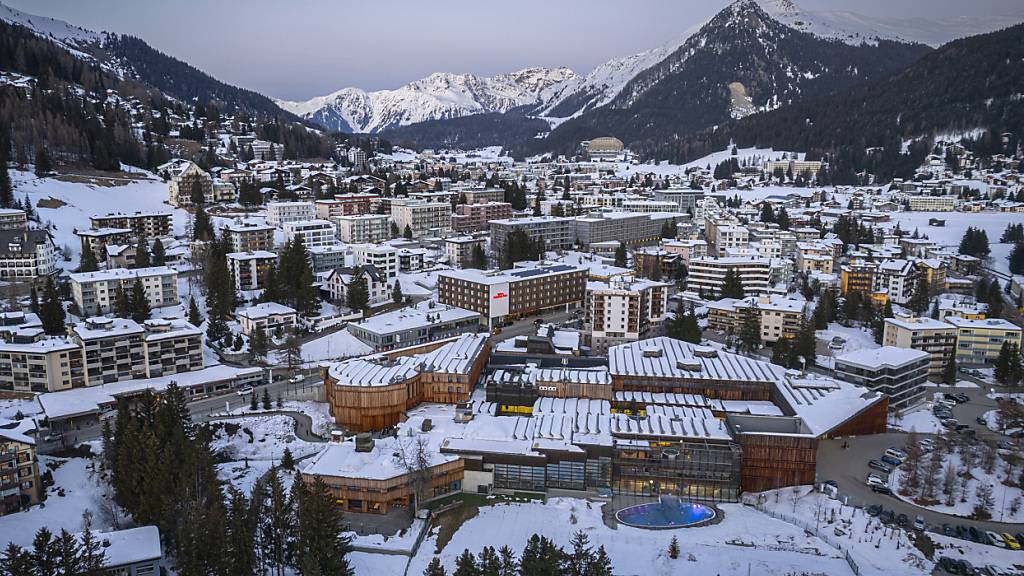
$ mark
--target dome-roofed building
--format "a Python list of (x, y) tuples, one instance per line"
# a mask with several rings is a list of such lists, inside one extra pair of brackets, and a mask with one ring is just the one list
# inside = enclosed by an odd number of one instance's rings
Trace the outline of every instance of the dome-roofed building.
[(624, 150), (624, 145), (622, 141), (614, 137), (600, 137), (591, 140), (585, 143), (586, 150), (591, 160), (604, 159), (616, 159), (620, 157)]

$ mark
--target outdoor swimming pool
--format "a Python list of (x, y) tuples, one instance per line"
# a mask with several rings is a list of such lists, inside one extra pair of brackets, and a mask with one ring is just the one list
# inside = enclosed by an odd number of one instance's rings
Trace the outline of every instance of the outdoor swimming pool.
[(716, 517), (715, 509), (696, 503), (681, 502), (674, 496), (662, 495), (657, 502), (631, 506), (618, 511), (615, 516), (619, 522), (632, 527), (652, 529), (667, 529), (693, 526), (707, 522)]

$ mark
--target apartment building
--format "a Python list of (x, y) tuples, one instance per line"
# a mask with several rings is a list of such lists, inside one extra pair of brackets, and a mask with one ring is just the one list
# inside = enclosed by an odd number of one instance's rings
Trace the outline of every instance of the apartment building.
[(874, 280), (877, 270), (877, 264), (870, 262), (855, 260), (841, 267), (840, 287), (843, 294), (847, 294), (852, 291), (859, 292), (865, 296), (870, 295), (874, 292), (875, 284)]
[(291, 202), (272, 202), (267, 204), (267, 210), (266, 223), (272, 226), (281, 227), (287, 222), (311, 220), (316, 219), (316, 210), (312, 202), (289, 201)]
[(661, 243), (661, 249), (666, 252), (672, 254), (679, 254), (683, 265), (688, 266), (692, 258), (697, 258), (706, 257), (708, 248), (707, 242), (703, 240), (688, 239), (684, 240), (672, 239), (674, 240), (663, 240)]
[(322, 279), (322, 292), (326, 292), (327, 296), (330, 300), (344, 304), (347, 300), (348, 292), (353, 283), (359, 278), (363, 279), (368, 295), (368, 306), (386, 303), (391, 297), (391, 286), (383, 272), (372, 265), (360, 265), (362, 266), (336, 268), (325, 274)]
[(889, 409), (898, 412), (917, 403), (924, 399), (931, 357), (929, 353), (924, 351), (886, 346), (874, 349), (862, 349), (844, 354), (835, 358), (835, 373), (837, 378), (885, 394), (889, 397)]
[(477, 204), (500, 203), (504, 203), (505, 193), (503, 189), (499, 188), (471, 188), (467, 189), (458, 190), (459, 196), (465, 198), (467, 204), (472, 205)]
[(368, 214), (371, 210), (372, 203), (380, 197), (377, 193), (362, 192), (360, 193), (336, 194), (333, 199), (342, 204), (342, 212), (340, 215), (344, 216)]
[(177, 271), (165, 266), (154, 267), (133, 269), (121, 268), (95, 272), (73, 273), (69, 275), (74, 302), (83, 315), (96, 315), (105, 314), (111, 311), (118, 289), (122, 288), (129, 294), (136, 280), (141, 281), (148, 301), (152, 309), (179, 304), (177, 285)]
[(513, 212), (511, 204), (506, 202), (489, 202), (480, 204), (460, 204), (455, 206), (455, 211), (451, 216), (451, 227), (453, 232), (460, 233), (468, 233), (489, 230), (489, 221), (511, 219)]
[(270, 251), (274, 249), (274, 239), (275, 227), (271, 225), (237, 222), (226, 226), (222, 230), (222, 234), (227, 237), (233, 252), (243, 252)]
[(404, 199), (393, 199), (391, 203), (391, 219), (396, 225), (401, 234), (408, 228), (412, 231), (412, 238), (435, 237), (446, 236), (451, 230), (451, 221), (452, 207), (449, 202), (429, 202), (420, 200)]
[(355, 244), (351, 246), (353, 257), (353, 265), (357, 267), (362, 266), (371, 265), (377, 269), (389, 281), (397, 277), (399, 270), (398, 250), (394, 247), (389, 245), (359, 244)]
[(470, 269), (438, 272), (439, 301), (444, 304), (475, 311), (483, 316), (489, 327), (502, 321), (549, 309), (574, 306), (584, 302), (588, 272), (586, 267), (557, 264), (501, 271), (486, 272)]
[(1021, 327), (1002, 319), (994, 319), (972, 320), (956, 316), (950, 316), (945, 321), (957, 329), (956, 359), (958, 363), (974, 365), (994, 363), (997, 359), (1004, 342), (1021, 347)]
[(484, 238), (476, 238), (469, 236), (459, 236), (455, 237), (450, 237), (445, 239), (445, 251), (449, 264), (455, 268), (466, 268), (472, 264), (474, 251), (479, 247), (480, 251), (484, 249), (485, 242)]
[(753, 257), (742, 257), (710, 258), (706, 257), (691, 259), (687, 280), (689, 289), (707, 294), (713, 297), (720, 295), (727, 271), (732, 270), (737, 274), (743, 287), (745, 295), (760, 295), (767, 292), (771, 284), (772, 270), (771, 260)]
[(86, 386), (94, 386), (112, 382), (145, 378), (147, 367), (145, 356), (144, 331), (140, 325), (129, 319), (96, 316), (76, 325), (69, 330), (70, 339), (81, 347), (84, 361), (84, 377)]
[(509, 235), (515, 231), (522, 231), (535, 242), (542, 242), (546, 251), (571, 249), (574, 244), (575, 238), (575, 218), (541, 216), (516, 219), (492, 220), (490, 224), (492, 252), (499, 262), (503, 259)]
[(827, 245), (815, 242), (798, 242), (796, 245), (796, 267), (798, 271), (808, 275), (821, 274), (831, 274), (833, 271), (834, 263), (833, 252), (831, 247)]
[(341, 243), (324, 246), (318, 246), (307, 248), (308, 261), (314, 274), (320, 274), (339, 267), (344, 267), (346, 263), (347, 247)]
[(131, 214), (117, 213), (110, 213), (100, 216), (90, 216), (90, 227), (95, 229), (112, 228), (129, 229), (135, 238), (153, 239), (153, 238), (169, 236), (173, 235), (172, 222), (173, 217), (171, 212), (136, 212)]
[(0, 231), (5, 230), (25, 230), (27, 227), (27, 216), (24, 210), (9, 208), (2, 208), (0, 211)]
[(919, 270), (910, 260), (895, 259), (897, 260), (886, 260), (878, 265), (873, 279), (875, 292), (885, 292), (894, 304), (906, 305), (915, 292), (918, 281)]
[(235, 282), (236, 291), (248, 291), (266, 288), (265, 283), (268, 271), (277, 264), (277, 254), (267, 251), (254, 251), (250, 252), (234, 252), (226, 254), (228, 267)]
[(718, 256), (725, 256), (729, 250), (739, 248), (745, 247), (749, 244), (750, 238), (749, 230), (744, 226), (736, 224), (725, 224), (714, 227), (715, 232), (713, 239), (714, 246)]
[(704, 198), (704, 192), (699, 190), (670, 188), (662, 190), (655, 190), (653, 198), (656, 201), (672, 202), (676, 206), (673, 211), (691, 214), (696, 214), (698, 210), (698, 206)]
[(795, 178), (801, 175), (808, 175), (811, 179), (816, 178), (818, 174), (828, 164), (818, 161), (782, 160), (765, 162), (763, 170), (766, 174), (771, 175), (778, 173), (780, 171), (788, 177)]
[(909, 210), (914, 211), (947, 212), (951, 212), (955, 210), (958, 200), (956, 196), (934, 196), (923, 195), (919, 196), (908, 196), (907, 199), (909, 206)]
[(46, 230), (0, 230), (0, 280), (8, 281), (25, 280), (32, 280), (52, 275), (58, 271), (56, 250), (50, 235)]
[(65, 338), (44, 338), (40, 328), (25, 335), (16, 335), (5, 342), (0, 342), (0, 389), (23, 393), (36, 393), (55, 392), (86, 385), (81, 347)]
[(186, 166), (175, 173), (170, 179), (168, 185), (168, 203), (179, 208), (192, 206), (193, 191), (198, 188), (202, 193), (204, 201), (213, 202), (213, 178), (194, 162), (189, 162)]
[(253, 158), (258, 160), (275, 161), (279, 161), (283, 160), (284, 154), (284, 145), (268, 141), (258, 140), (254, 140), (247, 145), (251, 147)]
[(32, 426), (30, 418), (19, 422), (10, 422), (6, 420), (0, 420), (0, 516), (28, 509), (29, 507), (39, 503), (42, 490), (39, 473), (35, 439), (28, 433), (27, 427)]
[(272, 336), (286, 334), (295, 329), (297, 318), (297, 310), (275, 302), (265, 302), (238, 311), (236, 317), (242, 334), (250, 338), (258, 330), (262, 330), (268, 338)]
[(789, 339), (798, 337), (805, 315), (806, 302), (777, 296), (764, 295), (747, 297), (740, 299), (725, 298), (707, 304), (708, 316), (708, 329), (727, 334), (739, 335), (744, 321), (752, 315), (757, 314), (761, 329), (761, 341), (767, 343), (773, 343), (783, 339)]
[(332, 220), (336, 223), (338, 238), (344, 242), (352, 244), (361, 243), (374, 243), (386, 241), (390, 236), (390, 223), (387, 215), (363, 214), (336, 217)]
[(667, 309), (668, 284), (635, 278), (631, 275), (614, 276), (607, 282), (587, 282), (584, 323), (586, 340), (591, 347), (594, 354), (604, 355), (609, 347), (652, 337), (660, 333)]
[(924, 351), (930, 355), (929, 372), (930, 376), (935, 377), (941, 376), (944, 367), (955, 350), (957, 337), (957, 330), (955, 326), (941, 321), (926, 317), (898, 317), (884, 319), (883, 345)]
[(144, 335), (143, 337), (146, 378), (152, 378), (204, 369), (202, 346), (203, 331), (181, 319), (161, 319), (147, 319), (143, 324)]
[(134, 243), (134, 236), (132, 230), (128, 228), (92, 228), (94, 229), (76, 230), (75, 235), (79, 237), (83, 252), (88, 248), (101, 260), (107, 246), (130, 245)]
[(480, 326), (480, 315), (476, 312), (439, 304), (431, 300), (420, 302), (413, 306), (377, 315), (348, 325), (347, 331), (356, 338), (371, 347), (376, 352), (425, 344), (477, 331)]
[(683, 214), (673, 213), (642, 214), (626, 212), (603, 212), (575, 218), (575, 241), (582, 246), (589, 246), (596, 243), (616, 240), (630, 246), (653, 244), (660, 241), (663, 226), (668, 222), (674, 227), (676, 221), (682, 218)]
[(294, 242), (298, 239), (301, 239), (303, 245), (308, 247), (327, 246), (338, 244), (338, 240), (336, 236), (336, 227), (331, 221), (325, 220), (302, 220), (285, 222), (282, 226), (288, 240)]

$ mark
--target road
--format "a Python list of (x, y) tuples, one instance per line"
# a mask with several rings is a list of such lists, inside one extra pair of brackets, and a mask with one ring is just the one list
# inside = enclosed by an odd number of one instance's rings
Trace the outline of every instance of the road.
[(500, 333), (492, 337), (492, 342), (498, 342), (517, 337), (535, 334), (537, 326), (535, 320), (541, 316), (544, 323), (550, 323), (559, 324), (575, 318), (574, 311), (567, 312), (564, 309), (556, 311), (545, 311), (542, 316), (534, 315), (516, 321), (510, 326), (503, 327)]

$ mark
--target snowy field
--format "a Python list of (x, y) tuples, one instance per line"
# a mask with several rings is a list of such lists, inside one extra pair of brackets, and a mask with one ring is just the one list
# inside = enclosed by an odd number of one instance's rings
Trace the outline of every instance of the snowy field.
[(66, 176), (80, 181), (69, 182), (51, 178), (38, 178), (30, 171), (10, 170), (10, 174), (16, 199), (22, 200), (27, 194), (35, 207), (40, 200), (56, 199), (65, 204), (57, 208), (36, 208), (43, 226), (49, 228), (57, 247), (66, 246), (71, 249), (72, 260), (61, 264), (66, 268), (77, 268), (81, 242), (73, 232), (90, 228), (90, 216), (113, 212), (160, 211), (173, 213), (173, 235), (184, 235), (188, 215), (185, 211), (167, 205), (168, 187), (159, 177), (147, 172), (140, 172), (136, 178), (119, 180), (103, 178), (93, 180)]
[[(312, 429), (314, 433), (326, 438), (334, 426), (334, 421), (329, 412), (329, 408), (327, 402), (320, 402), (304, 400), (284, 400), (281, 408), (273, 407), (269, 411), (285, 411), (298, 412), (309, 416), (312, 421)], [(231, 414), (257, 414), (267, 411), (260, 407), (255, 410), (250, 410), (248, 403), (232, 410)]]
[(110, 517), (102, 512), (106, 507), (105, 486), (98, 483), (98, 479), (93, 470), (94, 460), (79, 458), (66, 459), (40, 456), (40, 474), (51, 468), (55, 484), (47, 492), (48, 497), (43, 505), (36, 506), (26, 511), (0, 516), (0, 546), (5, 547), (9, 541), (24, 547), (30, 546), (35, 533), (39, 528), (46, 527), (52, 532), (59, 532), (62, 528), (72, 532), (82, 531), (84, 514), (87, 510), (93, 514), (92, 524), (94, 529), (105, 530), (111, 527)]
[[(720, 524), (670, 531), (652, 531), (622, 526), (612, 530), (602, 520), (602, 504), (579, 499), (553, 498), (545, 503), (522, 503), (502, 504), (481, 508), (479, 515), (465, 522), (438, 555), (451, 575), (457, 557), (466, 548), (476, 553), (486, 545), (508, 545), (519, 554), (532, 534), (539, 533), (551, 538), (559, 546), (567, 547), (574, 532), (582, 530), (594, 545), (604, 545), (618, 575), (714, 574), (744, 576), (750, 574), (798, 574), (840, 576), (852, 574), (850, 567), (837, 550), (800, 529), (738, 504), (723, 505), (724, 517)], [(424, 540), (409, 567), (408, 574), (420, 575), (435, 554), (438, 535), (432, 534)], [(672, 535), (678, 536), (681, 552), (679, 559), (671, 560), (666, 553)], [(359, 576), (381, 574), (380, 570), (365, 570), (360, 559), (357, 563)]]
[(262, 460), (279, 462), (285, 449), (289, 449), (295, 458), (312, 454), (322, 448), (322, 444), (303, 441), (294, 435), (294, 421), (291, 417), (280, 415), (268, 415), (216, 420), (210, 423), (217, 427), (211, 445), (212, 449), (225, 455), (232, 460), (238, 461), (249, 460)]
[[(335, 360), (365, 355), (372, 352), (371, 348), (354, 337), (347, 330), (346, 328), (328, 335), (309, 341), (302, 345), (302, 358), (305, 365), (315, 365), (322, 361)], [(284, 350), (275, 350), (270, 355), (280, 364), (285, 363)]]

